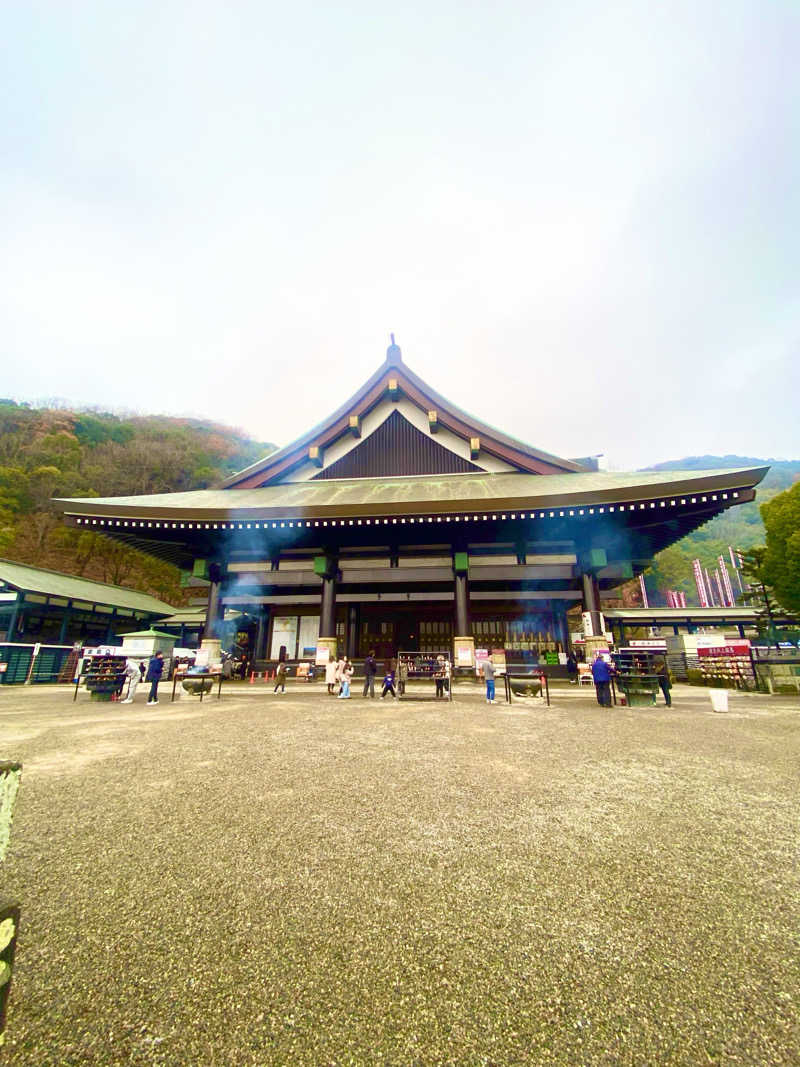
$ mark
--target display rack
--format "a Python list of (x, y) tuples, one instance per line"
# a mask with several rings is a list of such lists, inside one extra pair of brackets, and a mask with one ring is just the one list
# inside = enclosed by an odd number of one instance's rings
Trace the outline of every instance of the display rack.
[(83, 662), (83, 669), (77, 680), (73, 700), (76, 700), (79, 687), (82, 680), (93, 701), (111, 701), (121, 693), (125, 680), (125, 672), (127, 659), (126, 655), (101, 654), (85, 658)]
[(611, 655), (616, 672), (615, 683), (624, 696), (629, 707), (655, 706), (659, 691), (659, 674), (655, 669), (656, 663), (664, 659), (664, 653), (635, 648), (624, 648)]
[(751, 652), (749, 646), (733, 644), (707, 648), (698, 648), (698, 665), (705, 684), (713, 684), (725, 688), (748, 690), (756, 688), (756, 677)]

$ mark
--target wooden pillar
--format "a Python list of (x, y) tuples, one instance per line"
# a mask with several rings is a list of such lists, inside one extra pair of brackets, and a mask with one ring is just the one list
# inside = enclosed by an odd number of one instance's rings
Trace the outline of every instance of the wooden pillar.
[(221, 576), (217, 570), (217, 580), (212, 579), (209, 586), (205, 625), (203, 631), (203, 640), (220, 640), (221, 624), (224, 618), (224, 610), (221, 600)]
[(455, 578), (455, 633), (460, 636), (467, 636), (470, 632), (468, 575), (466, 573), (456, 573)]
[(261, 613), (259, 614), (255, 644), (255, 660), (261, 660), (266, 659), (266, 646), (268, 633), (270, 610), (268, 607), (262, 607)]
[(468, 555), (467, 551), (456, 550), (453, 554), (455, 616), (454, 647), (455, 668), (462, 667), (468, 671), (474, 664), (474, 639), (472, 635), (469, 606)]
[(359, 618), (360, 614), (358, 604), (349, 604), (347, 611), (346, 636), (346, 654), (352, 661), (358, 654)]
[(583, 590), (583, 610), (589, 612), (600, 612), (600, 602), (599, 587), (596, 575), (592, 572), (583, 572), (582, 576)]
[(605, 647), (604, 628), (600, 608), (600, 595), (597, 571), (607, 566), (608, 562), (605, 549), (588, 546), (579, 556), (583, 595), (583, 611), (590, 614), (591, 622), (591, 633), (587, 633), (584, 625), (584, 647), (587, 660), (591, 660), (596, 649)]
[(565, 653), (569, 652), (570, 647), (569, 632), (566, 611), (560, 608), (555, 608), (552, 613), (554, 628), (556, 639), (561, 645), (561, 651)]
[(9, 622), (6, 639), (9, 642), (14, 642), (16, 637), (20, 617), (22, 613), (22, 608), (21, 604), (22, 594), (18, 593), (17, 598)]

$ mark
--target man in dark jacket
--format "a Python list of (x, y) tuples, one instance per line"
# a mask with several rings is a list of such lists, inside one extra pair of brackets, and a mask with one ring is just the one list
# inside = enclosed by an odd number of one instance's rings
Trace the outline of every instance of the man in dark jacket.
[(369, 690), (370, 699), (374, 699), (375, 695), (374, 681), (377, 670), (377, 665), (374, 656), (374, 651), (370, 650), (364, 665), (365, 677), (363, 691), (363, 697), (366, 698)]
[(163, 670), (163, 653), (158, 650), (149, 662), (146, 678), (151, 684), (147, 705), (151, 706), (158, 703), (158, 684), (162, 676)]
[(660, 659), (655, 666), (655, 670), (661, 690), (664, 696), (666, 705), (671, 707), (671, 684), (668, 667), (667, 663), (665, 659)]
[(611, 674), (611, 667), (603, 657), (598, 653), (592, 664), (591, 670), (596, 689), (598, 704), (604, 707), (612, 707), (610, 686)]

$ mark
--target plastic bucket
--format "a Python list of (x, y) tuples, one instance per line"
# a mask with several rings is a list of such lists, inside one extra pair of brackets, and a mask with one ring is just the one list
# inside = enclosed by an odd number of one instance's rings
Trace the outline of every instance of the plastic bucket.
[(711, 701), (713, 712), (728, 712), (728, 691), (725, 689), (709, 689), (709, 694)]

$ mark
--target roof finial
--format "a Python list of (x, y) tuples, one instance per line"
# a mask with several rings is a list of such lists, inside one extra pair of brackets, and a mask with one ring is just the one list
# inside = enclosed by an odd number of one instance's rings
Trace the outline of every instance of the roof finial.
[(390, 334), (391, 343), (386, 354), (387, 362), (396, 364), (402, 362), (402, 355), (400, 347), (395, 342), (394, 332)]

